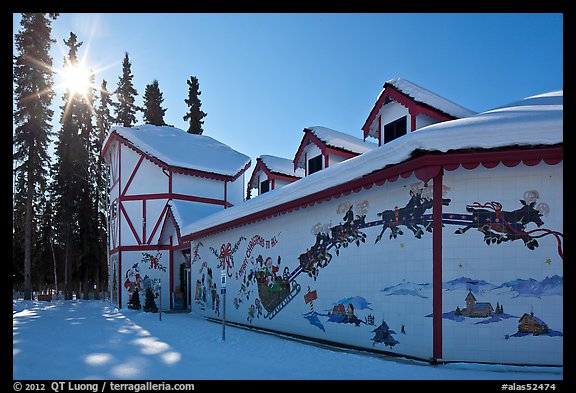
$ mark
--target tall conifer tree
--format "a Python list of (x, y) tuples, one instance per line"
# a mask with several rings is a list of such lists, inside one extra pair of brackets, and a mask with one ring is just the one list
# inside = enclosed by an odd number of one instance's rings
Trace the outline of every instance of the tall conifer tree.
[(136, 112), (142, 110), (135, 103), (135, 98), (138, 94), (132, 83), (133, 76), (131, 70), (131, 65), (128, 54), (126, 51), (122, 66), (122, 75), (119, 79), (115, 93), (118, 102), (114, 104), (116, 112), (116, 123), (117, 123), (125, 127), (132, 127), (136, 122)]
[(158, 81), (154, 80), (151, 84), (147, 85), (145, 89), (144, 100), (144, 110), (143, 115), (145, 123), (154, 125), (161, 126), (165, 125), (164, 118), (165, 113), (166, 109), (162, 108), (161, 106), (164, 100), (163, 95), (160, 91)]
[(16, 54), (13, 59), (13, 68), (15, 108), (13, 116), (15, 127), (13, 139), (13, 156), (15, 175), (15, 192), (14, 199), (21, 202), (14, 205), (14, 217), (22, 217), (23, 221), (14, 222), (14, 237), (22, 233), (24, 242), (24, 299), (31, 299), (32, 295), (31, 279), (33, 231), (35, 220), (34, 201), (45, 188), (47, 169), (50, 163), (47, 149), (52, 131), (51, 123), (53, 111), (49, 108), (54, 95), (52, 88), (53, 82), (52, 59), (49, 53), (51, 45), (51, 23), (59, 14), (23, 13), (21, 20), (21, 30), (15, 35)]
[[(93, 161), (90, 154), (91, 136), (93, 132), (92, 116), (93, 90), (82, 93), (66, 91), (63, 97), (64, 103), (60, 122), (61, 126), (58, 135), (55, 152), (57, 160), (54, 167), (54, 182), (53, 191), (55, 214), (55, 220), (59, 226), (57, 230), (59, 242), (63, 246), (65, 299), (71, 299), (73, 290), (77, 290), (79, 281), (87, 259), (91, 258), (90, 244), (94, 215), (91, 206), (93, 204), (91, 167)], [(69, 50), (65, 62), (67, 67), (77, 67), (78, 51), (82, 44), (74, 33), (70, 33), (69, 39), (63, 41)]]
[(202, 93), (199, 89), (199, 83), (197, 77), (191, 76), (187, 83), (189, 87), (188, 97), (185, 101), (189, 108), (189, 110), (183, 117), (183, 121), (189, 121), (189, 127), (187, 131), (188, 133), (201, 135), (203, 132), (202, 126), (204, 122), (203, 119), (207, 114), (201, 110), (201, 101), (199, 97)]

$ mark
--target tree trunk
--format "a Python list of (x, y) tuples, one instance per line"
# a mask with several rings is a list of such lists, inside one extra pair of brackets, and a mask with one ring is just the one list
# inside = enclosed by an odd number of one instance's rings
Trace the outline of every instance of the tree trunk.
[(24, 243), (24, 300), (32, 300), (31, 275), (32, 242), (32, 225), (33, 221), (32, 219), (33, 209), (32, 205), (34, 194), (34, 186), (32, 177), (32, 169), (28, 169), (27, 188), (28, 186), (27, 193), (25, 214)]

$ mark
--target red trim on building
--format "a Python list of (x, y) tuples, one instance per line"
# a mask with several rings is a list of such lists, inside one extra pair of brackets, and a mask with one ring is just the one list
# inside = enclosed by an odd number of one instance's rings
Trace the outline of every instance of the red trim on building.
[[(453, 120), (457, 117), (447, 114), (436, 108), (434, 108), (426, 104), (418, 102), (404, 93), (398, 90), (392, 85), (386, 83), (384, 86), (383, 91), (378, 98), (371, 111), (367, 119), (362, 127), (364, 138), (365, 140), (369, 135), (369, 130), (371, 125), (374, 121), (381, 108), (385, 103), (388, 97), (409, 109), (409, 112), (414, 119), (412, 124), (415, 128), (415, 119), (418, 114), (424, 114), (442, 121)], [(379, 135), (379, 140), (382, 140)]]
[(442, 255), (442, 229), (443, 225), (442, 220), (442, 186), (443, 174), (441, 168), (433, 179), (433, 213), (432, 217), (433, 221), (432, 268), (432, 293), (433, 313), (433, 359), (438, 360), (442, 358), (442, 266), (443, 262)]
[[(305, 129), (305, 134), (301, 141), (297, 152), (293, 160), (294, 164), (294, 171), (299, 167), (298, 164), (300, 157), (304, 151), (309, 141), (315, 145), (321, 150), (321, 154), (324, 156), (326, 168), (328, 167), (328, 155), (331, 154), (341, 156), (347, 159), (354, 157), (359, 155), (359, 153), (352, 152), (347, 150), (328, 145), (327, 143), (321, 140), (309, 130)], [(305, 152), (305, 156), (304, 163), (304, 168), (307, 169), (307, 157)], [(306, 173), (307, 176), (307, 170)]]
[(125, 183), (124, 189), (121, 194), (124, 196), (126, 193), (141, 164), (144, 159), (144, 156), (140, 156), (140, 157), (137, 163), (132, 171), (130, 176), (126, 184)]
[(121, 202), (119, 202), (119, 209), (122, 213), (124, 215), (125, 219), (129, 226), (133, 234), (135, 239), (139, 245), (143, 243), (142, 242), (139, 237), (137, 232), (128, 215), (123, 206)]
[(169, 253), (169, 264), (170, 268), (169, 283), (169, 294), (170, 309), (173, 309), (173, 298), (172, 294), (174, 293), (174, 271), (173, 267), (174, 263), (173, 254), (173, 241), (172, 236), (170, 236), (169, 241), (170, 250)]
[(252, 214), (193, 233), (182, 235), (182, 241), (187, 242), (236, 227), (244, 225), (271, 217), (326, 201), (332, 198), (369, 188), (373, 185), (382, 185), (387, 181), (395, 181), (400, 176), (407, 178), (414, 172), (415, 176), (424, 182), (430, 181), (443, 168), (447, 170), (454, 170), (461, 166), (469, 170), (480, 164), (491, 167), (500, 162), (507, 166), (516, 165), (522, 162), (528, 165), (535, 165), (542, 161), (550, 165), (557, 164), (563, 160), (563, 146), (532, 149), (472, 151), (437, 154), (431, 153), (379, 170), (355, 180), (326, 189)]
[(146, 243), (146, 217), (147, 219), (146, 210), (146, 199), (142, 200), (142, 231), (143, 231), (142, 235), (142, 239), (143, 243)]
[(160, 167), (175, 173), (179, 173), (188, 175), (225, 181), (234, 181), (251, 166), (251, 162), (249, 162), (234, 175), (233, 176), (220, 174), (198, 170), (173, 166), (168, 164), (136, 147), (131, 142), (114, 131), (112, 133), (108, 139), (107, 143), (102, 151), (102, 155), (104, 155), (109, 147), (113, 139), (117, 140), (131, 149), (143, 156), (148, 160)]
[(168, 202), (167, 202), (164, 207), (160, 215), (159, 216), (157, 221), (153, 229), (147, 242), (149, 245), (152, 240), (152, 239), (161, 223), (162, 223), (167, 210), (169, 205), (168, 206)]
[(203, 203), (210, 204), (220, 205), (228, 207), (234, 206), (232, 204), (223, 200), (216, 199), (197, 196), (193, 196), (189, 195), (172, 193), (149, 193), (151, 194), (127, 195), (121, 197), (120, 201), (126, 201), (167, 199), (172, 199), (190, 201)]

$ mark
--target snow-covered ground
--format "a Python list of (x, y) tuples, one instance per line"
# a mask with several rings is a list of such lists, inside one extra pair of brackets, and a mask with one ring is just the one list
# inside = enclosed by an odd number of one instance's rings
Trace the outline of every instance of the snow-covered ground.
[(44, 380), (118, 380), (123, 379), (140, 380), (390, 380), (503, 380), (518, 383), (519, 380), (563, 380), (563, 367), (534, 367), (461, 363), (434, 365), (410, 359), (389, 357), (362, 352), (317, 345), (279, 336), (226, 325), (225, 340), (222, 342), (222, 324), (206, 320), (193, 314), (181, 313), (162, 314), (162, 320), (155, 314), (125, 309), (119, 310), (109, 305), (108, 301), (61, 301), (46, 302), (13, 300), (13, 380), (39, 379)]

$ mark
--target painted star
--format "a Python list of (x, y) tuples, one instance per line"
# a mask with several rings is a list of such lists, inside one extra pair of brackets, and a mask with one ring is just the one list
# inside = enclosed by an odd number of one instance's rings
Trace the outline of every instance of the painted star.
[(400, 244), (400, 248), (405, 248), (405, 245), (402, 241)]
[(546, 259), (545, 263), (549, 265), (550, 265), (552, 261), (551, 260), (549, 257), (548, 259)]

